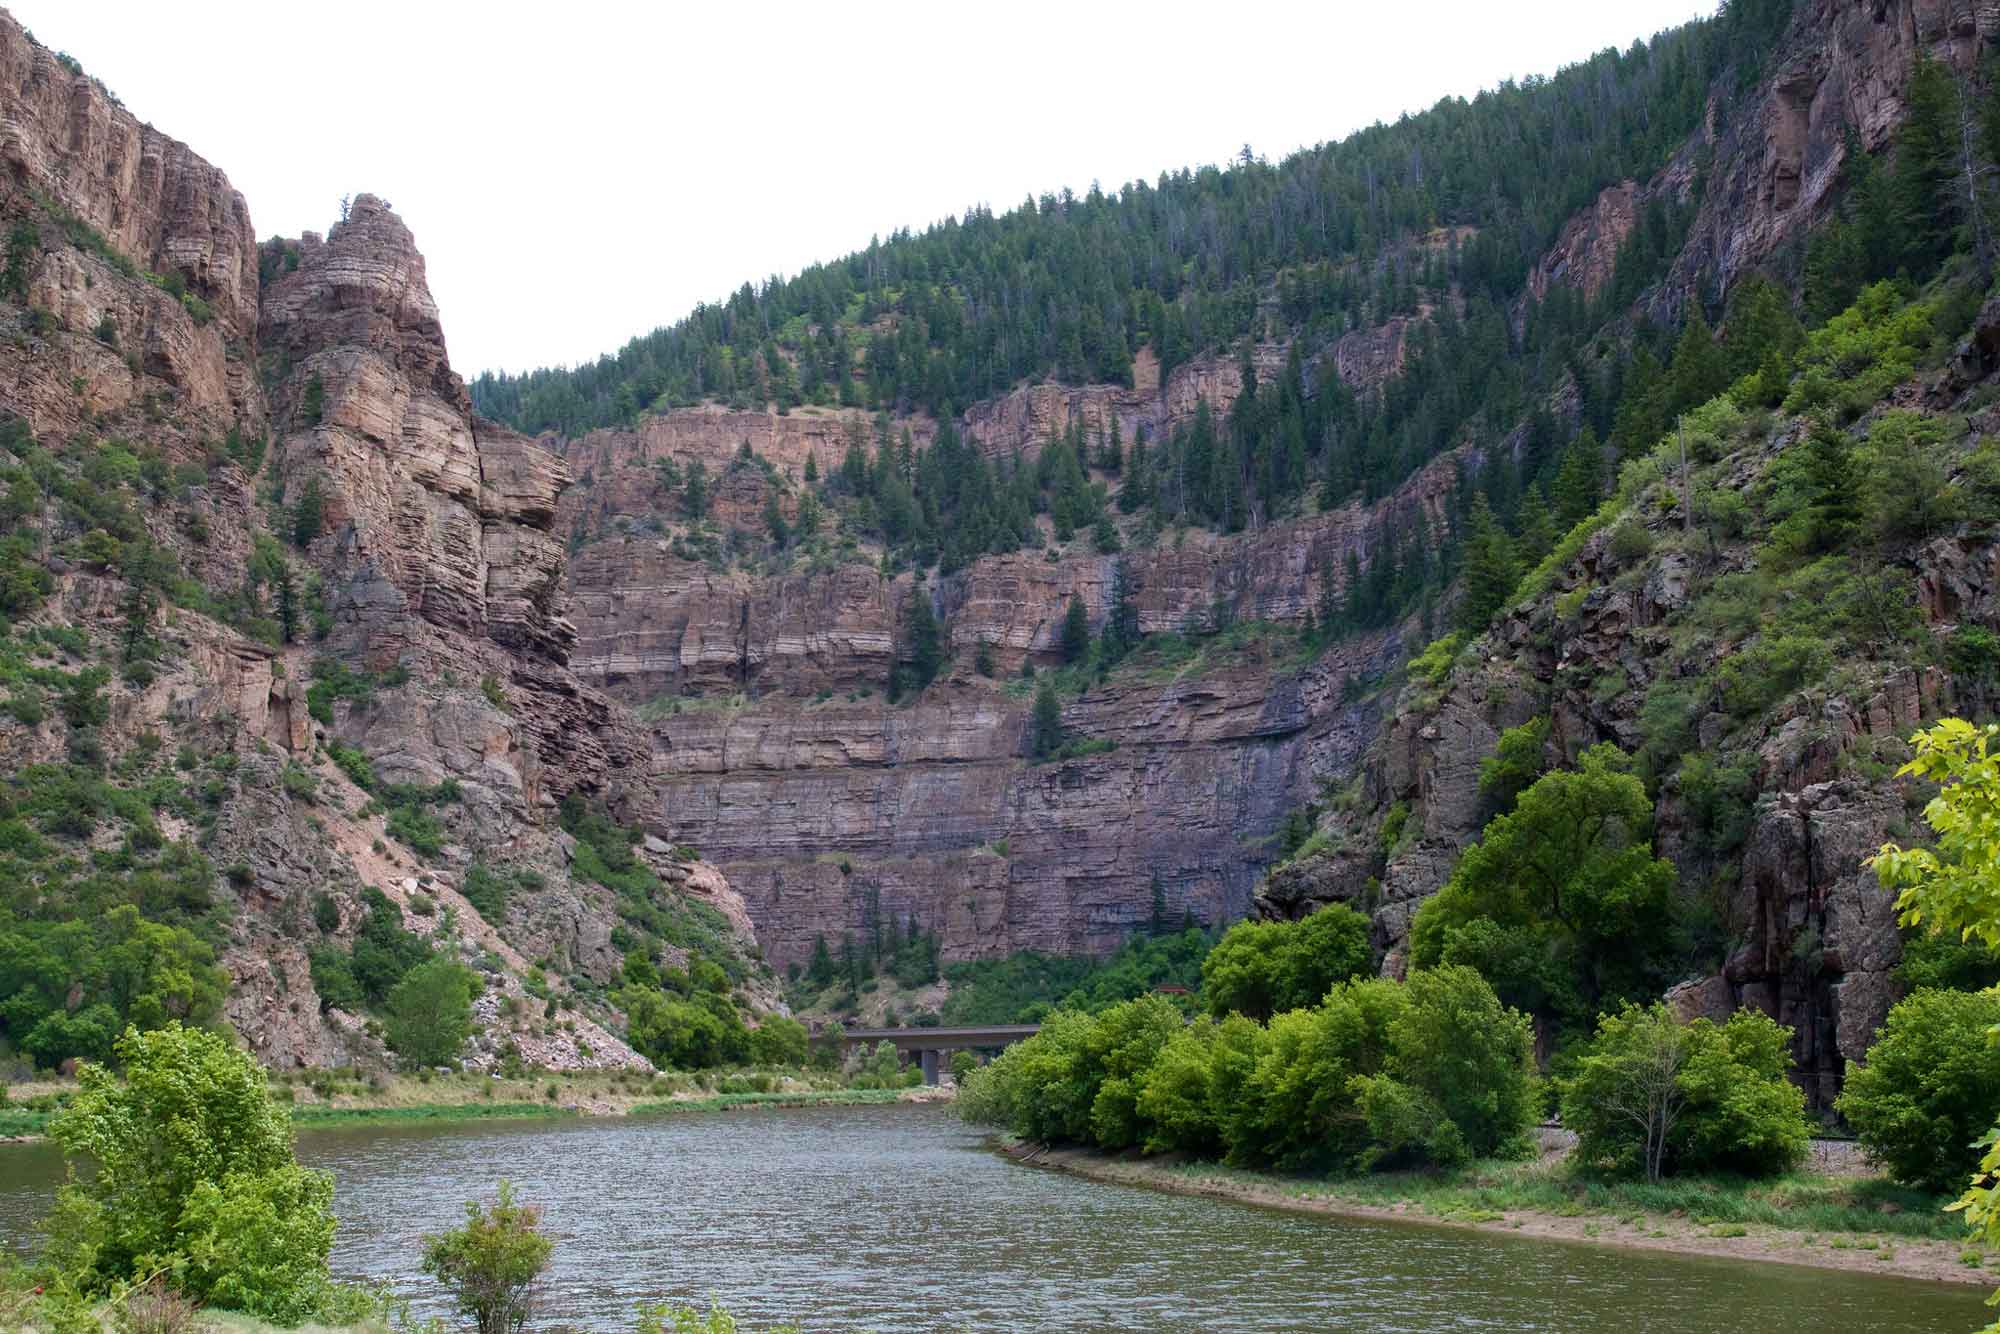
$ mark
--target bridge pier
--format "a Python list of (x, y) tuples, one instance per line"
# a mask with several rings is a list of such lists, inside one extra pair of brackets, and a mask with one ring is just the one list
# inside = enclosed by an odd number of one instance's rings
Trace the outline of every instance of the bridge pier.
[(936, 1086), (940, 1081), (940, 1051), (935, 1048), (925, 1047), (919, 1055), (925, 1085)]

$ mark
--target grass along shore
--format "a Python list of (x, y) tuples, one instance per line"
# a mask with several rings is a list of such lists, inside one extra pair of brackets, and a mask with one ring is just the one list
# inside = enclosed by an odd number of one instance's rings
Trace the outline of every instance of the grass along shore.
[[(303, 1128), (345, 1125), (470, 1122), (505, 1119), (540, 1119), (834, 1105), (876, 1105), (949, 1099), (950, 1091), (932, 1087), (885, 1089), (846, 1087), (836, 1076), (812, 1070), (742, 1070), (650, 1075), (623, 1071), (537, 1072), (511, 1079), (481, 1074), (347, 1076), (322, 1070), (271, 1075), (273, 1095), (290, 1106), (294, 1123)], [(15, 1086), (0, 1107), (0, 1141), (42, 1137), (52, 1116), (77, 1086), (71, 1081), (48, 1081)]]
[(1309, 1213), (1501, 1231), (1536, 1238), (1818, 1267), (1966, 1284), (1990, 1284), (2000, 1256), (1968, 1244), (1959, 1216), (1943, 1212), (1944, 1198), (1908, 1191), (1876, 1176), (1825, 1176), (1797, 1172), (1770, 1182), (1708, 1178), (1646, 1183), (1589, 1181), (1572, 1175), (1558, 1153), (1529, 1162), (1482, 1161), (1449, 1173), (1383, 1173), (1352, 1177), (1286, 1177), (1164, 1156), (1109, 1155), (1092, 1149), (1048, 1149), (1005, 1134), (994, 1139), (1003, 1152), (1020, 1161), (1102, 1182)]

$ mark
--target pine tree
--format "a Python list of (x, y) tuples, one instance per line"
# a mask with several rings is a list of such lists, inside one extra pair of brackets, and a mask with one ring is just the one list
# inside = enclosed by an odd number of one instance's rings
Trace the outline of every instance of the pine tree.
[(813, 952), (807, 971), (807, 978), (817, 986), (823, 987), (832, 981), (835, 975), (835, 965), (823, 933), (816, 935)]
[(1079, 595), (1073, 594), (1069, 602), (1061, 632), (1060, 646), (1066, 663), (1080, 663), (1089, 652), (1090, 634), (1086, 609)]
[(1554, 520), (1539, 483), (1533, 483), (1524, 494), (1517, 515), (1517, 530), (1516, 555), (1522, 567), (1533, 567), (1553, 548), (1558, 536)]
[(1064, 736), (1060, 702), (1052, 682), (1045, 679), (1036, 688), (1031, 729), (1031, 753), (1036, 758), (1047, 758), (1062, 747)]
[(899, 695), (905, 691), (921, 691), (933, 681), (944, 660), (941, 631), (932, 608), (929, 589), (920, 582), (912, 590), (908, 598), (904, 622), (904, 637), (908, 662), (899, 670), (900, 688), (895, 693)]
[(1555, 484), (1555, 515), (1560, 528), (1567, 530), (1596, 510), (1601, 500), (1602, 449), (1594, 432), (1587, 424), (1565, 451)]
[(1914, 62), (1906, 94), (1906, 117), (1896, 139), (1896, 162), (1891, 189), (1899, 216), (1902, 260), (1921, 278), (1950, 252), (1960, 200), (1955, 188), (1960, 146), (1959, 90), (1948, 68), (1921, 52)]
[(1813, 423), (1804, 441), (1796, 449), (1796, 460), (1786, 460), (1787, 471), (1794, 474), (1803, 505), (1786, 523), (1807, 555), (1838, 551), (1852, 535), (1860, 518), (1860, 484), (1852, 443), (1847, 433), (1823, 418)]
[(789, 526), (784, 516), (777, 494), (773, 492), (767, 497), (763, 516), (767, 530), (774, 545), (782, 549), (789, 543), (791, 535)]
[(281, 567), (276, 580), (276, 609), (282, 641), (289, 644), (296, 641), (298, 626), (297, 596), (291, 569), (288, 563)]
[(817, 462), (816, 451), (810, 451), (804, 467), (803, 479), (808, 486), (816, 484), (819, 478), (819, 470)]
[(292, 519), (292, 536), (295, 545), (303, 549), (321, 534), (324, 520), (324, 496), (319, 477), (315, 475), (308, 478), (293, 508)]
[(1693, 302), (1675, 350), (1669, 375), (1671, 387), (1669, 417), (1706, 402), (1727, 388), (1730, 379), (1723, 349), (1714, 340), (1712, 331), (1698, 305)]
[(1463, 576), (1464, 591), (1459, 614), (1460, 627), (1474, 634), (1484, 631), (1511, 595), (1518, 580), (1518, 569), (1512, 544), (1505, 531), (1495, 518), (1483, 492), (1475, 495), (1469, 516)]
[(701, 460), (697, 459), (690, 463), (686, 472), (682, 501), (686, 516), (696, 520), (706, 517), (709, 501), (709, 494), (706, 470)]
[(1318, 620), (1321, 631), (1329, 637), (1334, 633), (1339, 622), (1342, 605), (1341, 591), (1331, 550), (1322, 551), (1318, 566)]

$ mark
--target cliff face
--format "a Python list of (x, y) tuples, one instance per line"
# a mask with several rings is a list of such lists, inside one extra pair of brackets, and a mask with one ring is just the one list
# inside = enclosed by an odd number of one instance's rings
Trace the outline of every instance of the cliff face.
[[(80, 661), (106, 663), (103, 713), (83, 750), (61, 720), (17, 708), (0, 723), (0, 751), (11, 772), (66, 760), (122, 780), (179, 753), (168, 774), (202, 774), (199, 828), (185, 805), (158, 814), (175, 856), (211, 870), (223, 919), (216, 950), (231, 979), (226, 1015), (258, 1056), (274, 1065), (379, 1065), (390, 1058), (366, 1016), (322, 1005), (312, 954), (346, 947), (362, 924), (366, 890), (381, 890), (406, 927), (470, 962), (484, 981), (468, 1064), (645, 1065), (607, 1024), (622, 1020), (578, 992), (615, 979), (630, 942), (615, 933), (635, 912), (699, 917), (740, 973), (747, 1002), (771, 1001), (743, 900), (715, 870), (652, 840), (634, 850), (659, 883), (640, 905), (571, 870), (576, 844), (554, 821), (556, 800), (578, 788), (616, 799), (616, 774), (645, 768), (646, 735), (566, 666), (577, 633), (567, 618), (556, 507), (571, 478), (562, 460), (533, 440), (478, 420), (448, 358), (414, 238), (383, 201), (362, 194), (328, 236), (257, 247), (246, 205), (219, 170), (125, 111), (109, 93), (0, 15), (0, 212), (8, 275), (0, 300), (0, 413), (24, 425), (44, 481), (26, 518), (49, 591), (31, 617)], [(512, 886), (492, 920), (460, 892), (477, 872)], [(397, 791), (427, 793), (417, 836), (387, 820)], [(56, 503), (45, 490), (82, 475), (103, 494)], [(307, 699), (318, 678), (349, 683), (334, 699)], [(558, 1024), (553, 997), (577, 1002)]]

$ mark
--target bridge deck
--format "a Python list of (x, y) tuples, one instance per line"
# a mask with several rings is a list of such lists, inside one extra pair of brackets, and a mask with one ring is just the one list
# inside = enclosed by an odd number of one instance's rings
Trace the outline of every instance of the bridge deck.
[(914, 1051), (1004, 1046), (1031, 1036), (1039, 1031), (1039, 1024), (962, 1027), (848, 1029), (842, 1034), (841, 1041), (848, 1044), (888, 1041), (900, 1049)]

